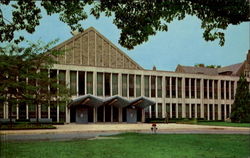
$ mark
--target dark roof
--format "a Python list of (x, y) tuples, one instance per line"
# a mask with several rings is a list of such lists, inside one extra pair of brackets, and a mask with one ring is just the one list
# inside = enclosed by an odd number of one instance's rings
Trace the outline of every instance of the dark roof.
[(94, 107), (98, 107), (102, 105), (103, 104), (103, 100), (102, 99), (97, 97), (90, 94), (85, 94), (87, 95), (84, 95), (72, 100), (68, 105), (68, 107), (80, 105), (84, 104), (85, 105)]
[(244, 63), (240, 63), (236, 64), (223, 67), (218, 69), (218, 73), (221, 73), (231, 71), (232, 73), (232, 75), (237, 75), (237, 73)]
[(105, 104), (108, 105), (112, 105), (116, 107), (123, 107), (121, 108), (128, 106), (129, 104), (129, 100), (128, 100), (125, 98), (118, 96), (111, 96), (113, 97), (106, 98), (104, 101)]
[(194, 74), (198, 74), (213, 75), (217, 75), (227, 72), (231, 72), (230, 75), (237, 75), (237, 73), (240, 69), (244, 63), (240, 63), (232, 65), (231, 65), (219, 68), (214, 68), (200, 67), (190, 66), (186, 66), (178, 65), (176, 69), (176, 72), (180, 72)]
[(195, 74), (199, 74), (214, 75), (218, 75), (217, 69), (215, 68), (199, 67), (190, 66), (186, 66), (178, 65), (183, 71), (185, 73)]
[(151, 105), (154, 105), (155, 103), (155, 102), (145, 97), (141, 96), (141, 97), (136, 98), (130, 101), (130, 106), (134, 106), (136, 108), (145, 108)]

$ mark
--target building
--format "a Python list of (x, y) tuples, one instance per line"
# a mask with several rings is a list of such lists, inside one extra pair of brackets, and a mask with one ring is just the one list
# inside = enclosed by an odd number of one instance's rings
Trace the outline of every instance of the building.
[[(230, 116), (231, 110), (240, 74), (244, 74), (250, 83), (250, 50), (245, 61), (241, 63), (220, 68), (193, 67), (178, 65), (175, 72), (154, 70), (145, 70), (106, 38), (93, 28), (89, 28), (83, 32), (73, 35), (73, 37), (54, 48), (64, 50), (67, 52), (58, 58), (58, 63), (51, 69), (49, 74), (58, 76), (58, 82), (69, 86), (73, 101), (68, 104), (61, 102), (50, 102), (50, 107), (40, 105), (39, 114), (39, 118), (50, 118), (56, 122), (62, 121), (67, 123), (74, 122), (80, 123), (95, 122), (144, 122), (146, 118), (164, 118), (167, 116), (171, 118), (203, 118), (209, 120), (224, 120)], [(23, 104), (15, 106), (12, 115), (17, 119), (29, 119), (35, 117), (35, 107)], [(0, 118), (8, 118), (9, 114), (8, 105), (4, 105), (0, 110)]]

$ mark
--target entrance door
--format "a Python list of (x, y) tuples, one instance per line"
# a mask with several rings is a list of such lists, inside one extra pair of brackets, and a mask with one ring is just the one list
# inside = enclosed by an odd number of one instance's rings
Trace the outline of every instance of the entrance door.
[(135, 109), (127, 109), (127, 122), (130, 123), (136, 123), (137, 121), (137, 110)]
[(88, 123), (88, 110), (89, 109), (80, 107), (76, 109), (76, 123)]
[(22, 103), (19, 104), (19, 119), (21, 120), (25, 120), (26, 118), (26, 104), (22, 102)]

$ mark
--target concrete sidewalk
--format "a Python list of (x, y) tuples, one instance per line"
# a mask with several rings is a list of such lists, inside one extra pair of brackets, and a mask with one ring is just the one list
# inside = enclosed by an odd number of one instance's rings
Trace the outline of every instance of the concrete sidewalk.
[[(8, 130), (0, 131), (0, 134), (5, 135), (10, 135), (15, 134), (19, 135), (24, 134), (54, 134), (59, 133), (57, 134), (68, 133), (82, 133), (103, 132), (151, 132), (151, 124), (143, 123), (132, 124), (124, 123), (109, 123), (99, 123), (95, 124), (76, 124), (54, 125), (58, 128), (56, 129), (48, 129), (26, 130)], [(157, 124), (158, 132), (161, 133), (207, 133), (214, 134), (220, 133), (233, 134), (250, 134), (250, 128), (242, 127), (236, 127), (214, 126), (199, 125), (177, 124)]]

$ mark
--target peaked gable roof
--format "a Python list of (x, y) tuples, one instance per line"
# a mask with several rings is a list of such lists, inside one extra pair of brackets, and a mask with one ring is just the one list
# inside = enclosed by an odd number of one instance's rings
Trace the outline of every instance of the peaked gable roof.
[(55, 49), (64, 50), (66, 53), (58, 57), (57, 60), (60, 64), (66, 64), (79, 65), (87, 66), (106, 67), (115, 68), (138, 69), (144, 69), (134, 61), (121, 50), (105, 37), (92, 27), (90, 27), (83, 32), (78, 34), (56, 46)]

